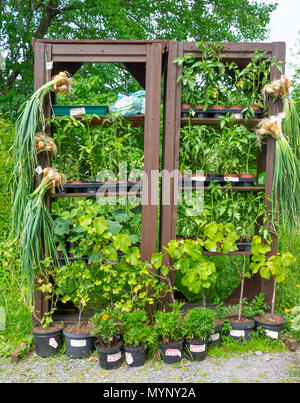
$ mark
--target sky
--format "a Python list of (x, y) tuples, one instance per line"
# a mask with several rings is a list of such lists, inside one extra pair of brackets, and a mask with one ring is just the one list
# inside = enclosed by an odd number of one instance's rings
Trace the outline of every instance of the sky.
[(300, 0), (263, 0), (264, 3), (271, 4), (278, 3), (277, 9), (270, 15), (270, 24), (267, 26), (270, 30), (269, 41), (281, 41), (286, 42), (286, 59), (287, 63), (286, 68), (286, 73), (289, 77), (293, 74), (294, 68), (292, 64), (300, 66), (300, 55), (295, 55), (300, 49), (299, 43), (297, 46), (297, 38), (300, 38)]

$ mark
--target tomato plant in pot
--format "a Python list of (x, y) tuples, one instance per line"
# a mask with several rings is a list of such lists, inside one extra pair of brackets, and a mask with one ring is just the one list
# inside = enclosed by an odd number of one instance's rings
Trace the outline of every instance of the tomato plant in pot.
[(180, 304), (172, 304), (173, 312), (168, 312), (158, 311), (155, 315), (155, 328), (157, 333), (158, 339), (159, 344), (163, 359), (167, 364), (172, 364), (178, 362), (182, 359), (183, 353), (183, 348), (184, 338), (186, 334), (186, 330), (184, 325), (182, 313), (180, 310)]
[(208, 337), (213, 333), (215, 327), (216, 317), (216, 313), (208, 308), (197, 307), (188, 311), (184, 319), (184, 324), (186, 328), (185, 347), (185, 351), (188, 358), (194, 361), (203, 361), (206, 357), (206, 346)]
[(270, 250), (269, 244), (263, 244), (261, 239), (259, 236), (255, 236), (252, 241), (251, 250), (253, 254), (250, 268), (253, 274), (259, 273), (261, 277), (268, 280), (273, 276), (273, 289), (271, 305), (271, 311), (254, 317), (257, 326), (262, 327), (265, 331), (266, 335), (272, 338), (279, 338), (279, 333), (283, 328), (286, 321), (286, 318), (275, 313), (276, 289), (277, 284), (283, 283), (289, 274), (289, 267), (296, 259), (288, 252), (281, 255), (274, 255), (267, 258), (266, 255)]
[(131, 367), (137, 367), (141, 366), (145, 363), (146, 359), (146, 349), (148, 345), (153, 345), (156, 339), (156, 334), (154, 330), (148, 325), (148, 319), (147, 315), (145, 311), (141, 309), (136, 310), (131, 312), (124, 312), (122, 316), (122, 334), (124, 342), (124, 347), (125, 357), (127, 364)]
[(123, 341), (121, 337), (121, 318), (122, 316), (120, 311), (116, 309), (106, 309), (101, 312), (96, 314), (91, 318), (93, 334), (97, 339), (95, 346), (98, 353), (100, 367), (107, 370), (119, 368), (122, 364), (122, 351)]

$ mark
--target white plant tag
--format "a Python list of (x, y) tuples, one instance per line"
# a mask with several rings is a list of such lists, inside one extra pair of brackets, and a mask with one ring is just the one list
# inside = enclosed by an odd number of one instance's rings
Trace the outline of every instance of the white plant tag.
[(70, 109), (70, 116), (78, 116), (84, 114), (85, 114), (85, 108), (83, 107), (81, 108), (76, 108)]
[(236, 337), (244, 337), (245, 335), (245, 331), (243, 330), (230, 330), (230, 335)]
[(193, 179), (191, 180), (198, 181), (205, 181), (206, 179), (206, 177), (202, 176), (196, 176), (191, 178)]
[(48, 62), (46, 64), (46, 68), (47, 70), (51, 70), (53, 67), (53, 61)]
[(49, 341), (49, 345), (53, 347), (55, 349), (57, 348), (58, 344), (55, 339), (56, 338), (50, 338)]
[(168, 356), (177, 356), (181, 357), (181, 352), (177, 349), (167, 349), (165, 355)]
[(35, 171), (39, 174), (41, 174), (43, 172), (43, 168), (39, 165), (39, 167), (38, 165), (36, 169), (35, 167)]
[(121, 352), (118, 352), (120, 353), (109, 355), (107, 355), (107, 362), (113, 362), (117, 361), (121, 359)]
[(240, 181), (239, 180), (239, 177), (224, 177), (225, 181), (236, 182)]
[(209, 338), (210, 341), (215, 341), (219, 340), (220, 336), (219, 333), (217, 333), (210, 335)]
[(270, 337), (274, 339), (278, 339), (279, 333), (280, 332), (274, 331), (270, 331), (272, 330), (265, 329), (265, 334), (269, 337)]
[(126, 358), (126, 361), (128, 365), (132, 364), (133, 362), (134, 361), (131, 353), (126, 352), (125, 354)]
[(259, 184), (262, 185), (263, 185), (264, 181), (264, 177), (260, 177), (259, 180)]
[(86, 339), (76, 340), (78, 339), (71, 339), (70, 343), (72, 347), (85, 347), (86, 345)]
[(192, 352), (196, 352), (196, 353), (200, 352), (204, 352), (206, 347), (204, 343), (203, 345), (190, 345), (190, 351)]

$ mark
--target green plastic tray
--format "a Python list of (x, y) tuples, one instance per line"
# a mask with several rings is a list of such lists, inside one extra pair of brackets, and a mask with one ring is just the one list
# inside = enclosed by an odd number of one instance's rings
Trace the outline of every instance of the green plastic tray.
[[(53, 105), (52, 107), (55, 116), (74, 116), (78, 115), (85, 114), (107, 115), (108, 110), (108, 106), (104, 105)], [(82, 112), (84, 113), (79, 113)]]

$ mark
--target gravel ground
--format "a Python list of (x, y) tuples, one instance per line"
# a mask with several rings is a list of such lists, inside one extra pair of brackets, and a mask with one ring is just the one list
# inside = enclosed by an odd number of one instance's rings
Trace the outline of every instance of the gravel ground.
[(40, 358), (34, 352), (26, 358), (15, 364), (8, 360), (0, 360), (0, 383), (121, 383), (204, 383), (300, 383), (300, 350), (296, 352), (264, 353), (259, 352), (247, 353), (240, 355), (232, 355), (228, 358), (217, 358), (208, 356), (203, 362), (194, 362), (183, 360), (179, 364), (168, 365), (160, 361), (149, 360), (142, 368), (129, 368), (124, 362), (121, 368), (109, 371), (104, 370), (99, 367), (97, 355), (92, 356), (87, 359), (70, 359), (65, 355), (50, 359)]

